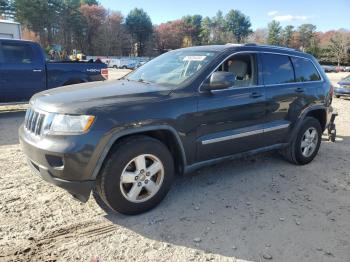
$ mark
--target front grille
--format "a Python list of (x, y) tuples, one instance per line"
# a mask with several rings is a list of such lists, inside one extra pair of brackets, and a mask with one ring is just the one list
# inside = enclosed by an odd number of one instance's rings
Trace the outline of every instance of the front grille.
[(39, 112), (34, 109), (30, 108), (29, 108), (26, 113), (24, 125), (25, 129), (31, 133), (35, 134), (36, 135), (41, 135), (43, 127), (43, 124), (46, 116), (45, 113)]

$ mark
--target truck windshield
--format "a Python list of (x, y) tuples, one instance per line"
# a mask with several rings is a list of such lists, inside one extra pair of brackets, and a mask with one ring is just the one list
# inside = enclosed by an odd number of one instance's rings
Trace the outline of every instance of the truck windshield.
[(204, 51), (182, 50), (177, 50), (166, 53), (152, 60), (130, 74), (126, 76), (126, 80), (145, 82), (154, 83), (164, 85), (173, 86), (177, 86), (184, 82), (194, 75), (214, 58), (217, 53), (212, 51), (208, 52)]

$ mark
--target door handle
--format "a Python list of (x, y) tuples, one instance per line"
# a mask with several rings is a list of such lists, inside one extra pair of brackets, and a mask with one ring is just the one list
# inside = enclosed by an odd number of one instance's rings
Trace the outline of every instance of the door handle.
[(252, 98), (258, 98), (262, 96), (262, 94), (258, 92), (252, 92), (250, 96)]
[(295, 89), (295, 92), (299, 93), (303, 93), (304, 91), (304, 89), (300, 87), (299, 87)]
[(33, 72), (42, 72), (42, 70), (40, 69), (33, 69)]

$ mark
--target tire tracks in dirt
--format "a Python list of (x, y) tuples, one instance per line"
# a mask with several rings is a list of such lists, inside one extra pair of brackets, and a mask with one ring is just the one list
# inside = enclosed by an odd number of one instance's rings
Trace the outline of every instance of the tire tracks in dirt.
[(46, 234), (41, 238), (36, 239), (34, 238), (29, 238), (29, 245), (24, 247), (20, 246), (15, 247), (5, 255), (0, 255), (0, 260), (9, 261), (57, 261), (57, 256), (56, 251), (60, 248), (93, 239), (95, 241), (117, 232), (117, 227), (110, 222), (104, 221), (99, 222), (91, 221), (86, 221), (67, 226), (53, 231)]

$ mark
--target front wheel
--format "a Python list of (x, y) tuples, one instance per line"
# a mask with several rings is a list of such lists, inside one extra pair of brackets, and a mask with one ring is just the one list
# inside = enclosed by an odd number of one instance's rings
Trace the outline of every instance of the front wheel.
[[(115, 211), (125, 214), (132, 215), (142, 213), (151, 209), (157, 205), (166, 195), (169, 190), (174, 177), (174, 166), (172, 157), (167, 147), (158, 140), (148, 137), (141, 136), (129, 139), (117, 145), (113, 152), (108, 158), (97, 180), (97, 192), (105, 204)], [(104, 210), (106, 206), (101, 206)]]
[(285, 150), (283, 154), (287, 160), (293, 163), (301, 165), (307, 164), (313, 160), (317, 154), (320, 146), (322, 133), (322, 129), (319, 121), (312, 117), (306, 117), (303, 121), (302, 125), (300, 129), (295, 137), (290, 144)]
[(336, 98), (340, 98), (340, 95), (335, 95)]

